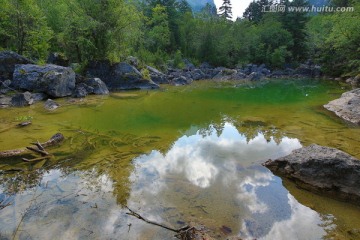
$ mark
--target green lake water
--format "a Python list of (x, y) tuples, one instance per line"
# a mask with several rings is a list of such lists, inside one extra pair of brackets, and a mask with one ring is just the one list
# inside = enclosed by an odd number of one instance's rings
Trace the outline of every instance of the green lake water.
[[(180, 87), (164, 86), (159, 91), (133, 91), (114, 93), (109, 96), (90, 96), (85, 99), (59, 99), (61, 107), (53, 112), (45, 111), (41, 102), (26, 108), (0, 109), (0, 151), (26, 146), (35, 141), (45, 141), (59, 131), (67, 138), (60, 146), (47, 149), (55, 156), (50, 159), (31, 163), (22, 162), (21, 158), (0, 159), (0, 204), (8, 206), (0, 210), (0, 239), (173, 239), (173, 233), (152, 225), (147, 224), (127, 214), (127, 206), (149, 219), (177, 228), (191, 222), (205, 225), (215, 239), (360, 239), (360, 208), (353, 205), (316, 195), (300, 189), (290, 182), (275, 176), (260, 164), (267, 160), (287, 155), (293, 150), (312, 143), (338, 148), (360, 159), (360, 128), (344, 122), (333, 114), (323, 109), (322, 105), (340, 96), (346, 90), (336, 82), (304, 80), (277, 80), (251, 85), (234, 82), (213, 82), (203, 81)], [(14, 127), (22, 119), (32, 119), (32, 124), (22, 128)]]

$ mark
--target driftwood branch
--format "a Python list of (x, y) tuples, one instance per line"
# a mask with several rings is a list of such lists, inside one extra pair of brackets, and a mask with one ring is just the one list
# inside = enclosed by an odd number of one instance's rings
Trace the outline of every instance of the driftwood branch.
[(43, 150), (34, 148), (32, 147), (26, 147), (27, 149), (36, 153), (38, 153), (44, 156), (50, 155), (49, 154), (49, 153)]
[(44, 147), (43, 147), (39, 141), (35, 142), (37, 143), (30, 143), (33, 145), (37, 146), (39, 150), (45, 151)]
[(37, 149), (31, 146), (26, 147), (17, 149), (2, 151), (0, 153), (0, 158), (4, 158), (16, 156), (24, 154), (31, 152), (35, 152), (40, 154), (43, 156), (47, 156), (50, 154), (44, 149), (47, 147), (53, 146), (58, 144), (64, 140), (64, 136), (60, 133), (56, 133), (56, 134), (52, 136), (49, 140), (43, 143), (33, 143), (33, 145), (37, 146)]
[(13, 203), (9, 202), (6, 202), (6, 200), (0, 200), (0, 210), (1, 210), (11, 205)]
[(130, 212), (125, 214), (132, 216), (133, 216), (147, 223), (158, 226), (163, 228), (174, 232), (179, 233), (180, 230), (179, 229), (175, 229), (159, 223), (149, 220), (143, 217), (139, 214), (132, 210), (128, 207), (126, 205), (126, 207), (129, 211)]
[[(129, 212), (125, 214), (132, 216), (133, 216), (149, 224), (157, 226), (176, 233), (174, 236), (175, 237), (182, 240), (191, 240), (202, 239), (210, 240), (214, 239), (212, 238), (207, 234), (205, 229), (196, 227), (195, 226), (187, 225), (178, 229), (173, 228), (150, 220), (144, 217), (132, 210), (128, 207), (126, 205), (126, 207), (129, 211)], [(129, 232), (130, 230), (131, 224), (129, 224)]]
[(52, 156), (47, 155), (47, 156), (40, 157), (31, 159), (23, 158), (21, 159), (26, 162), (31, 162), (40, 161), (46, 159), (48, 159)]

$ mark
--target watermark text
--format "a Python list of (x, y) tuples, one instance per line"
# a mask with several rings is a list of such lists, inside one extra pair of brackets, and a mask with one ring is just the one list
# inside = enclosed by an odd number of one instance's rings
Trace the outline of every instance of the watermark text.
[(287, 6), (279, 4), (275, 4), (271, 5), (266, 5), (262, 7), (262, 12), (274, 12), (272, 13), (281, 12), (289, 12), (310, 13), (324, 13), (343, 12), (354, 12), (356, 8), (352, 7), (342, 7), (324, 6), (320, 6), (320, 7), (312, 5), (313, 6)]

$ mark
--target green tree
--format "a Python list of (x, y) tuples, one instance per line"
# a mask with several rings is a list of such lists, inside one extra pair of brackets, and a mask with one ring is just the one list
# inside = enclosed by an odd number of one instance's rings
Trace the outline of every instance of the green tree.
[(257, 23), (261, 21), (263, 16), (265, 12), (269, 7), (269, 6), (273, 4), (274, 3), (270, 0), (258, 0), (250, 3), (243, 14), (243, 17), (249, 20)]
[(286, 6), (286, 11), (280, 14), (280, 20), (284, 28), (291, 34), (293, 41), (293, 45), (290, 50), (292, 54), (294, 60), (300, 62), (308, 58), (307, 46), (306, 41), (307, 38), (306, 25), (309, 18), (308, 14), (305, 12), (298, 12), (294, 11), (292, 12), (288, 11), (289, 7), (305, 7), (309, 4), (304, 0), (294, 0), (290, 2), (289, 0), (280, 0), (280, 4)]
[(219, 16), (224, 18), (228, 20), (231, 20), (232, 18), (232, 5), (230, 1), (231, 0), (223, 0), (223, 4), (222, 5), (219, 9)]
[(21, 54), (23, 54), (33, 59), (42, 60), (46, 58), (50, 44), (50, 40), (54, 34), (47, 25), (46, 19), (43, 13), (37, 4), (35, 0), (0, 0), (0, 4), (2, 8), (0, 15), (0, 42), (2, 48), (11, 49)]
[(100, 1), (86, 0), (60, 0), (56, 1), (48, 0), (39, 0), (49, 20), (49, 24), (55, 33), (52, 50), (64, 52), (67, 57), (76, 62), (85, 62), (95, 59), (109, 59), (113, 61), (118, 61), (128, 56), (142, 35), (141, 31), (142, 15), (131, 2), (122, 0), (104, 0)]
[(175, 0), (148, 0), (148, 6), (151, 10), (152, 9), (158, 5), (165, 7), (168, 18), (168, 24), (170, 31), (170, 40), (169, 51), (172, 52), (176, 51), (180, 46), (180, 25), (182, 18), (182, 14), (179, 10), (179, 3)]
[(165, 6), (157, 5), (152, 9), (152, 14), (150, 19), (147, 25), (151, 28), (148, 32), (148, 41), (149, 49), (154, 51), (154, 52), (159, 50), (162, 49), (167, 49), (170, 43), (170, 32), (168, 22), (168, 17)]

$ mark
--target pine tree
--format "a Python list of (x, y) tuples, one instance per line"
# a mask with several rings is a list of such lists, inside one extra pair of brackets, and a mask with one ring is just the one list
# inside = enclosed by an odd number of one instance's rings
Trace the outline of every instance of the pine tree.
[(230, 0), (224, 0), (222, 5), (219, 9), (219, 16), (224, 18), (228, 20), (231, 20), (232, 18), (232, 8)]
[(243, 14), (243, 17), (251, 21), (258, 23), (262, 20), (264, 14), (263, 9), (271, 5), (273, 5), (273, 1), (271, 0), (258, 0), (250, 3)]

